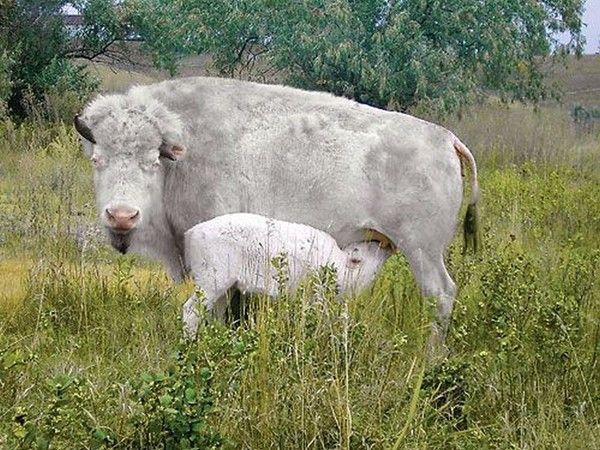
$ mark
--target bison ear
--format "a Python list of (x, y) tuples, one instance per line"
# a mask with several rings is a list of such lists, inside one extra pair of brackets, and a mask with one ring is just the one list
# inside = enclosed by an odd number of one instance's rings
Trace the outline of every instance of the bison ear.
[(167, 158), (173, 161), (180, 160), (184, 155), (186, 151), (182, 145), (178, 144), (173, 144), (163, 141), (159, 149), (160, 156)]

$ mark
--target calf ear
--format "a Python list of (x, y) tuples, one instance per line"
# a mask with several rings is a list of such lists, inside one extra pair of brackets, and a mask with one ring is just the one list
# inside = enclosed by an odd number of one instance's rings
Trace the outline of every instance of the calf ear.
[(178, 144), (174, 144), (163, 141), (159, 149), (160, 156), (167, 158), (173, 161), (181, 160), (185, 154), (186, 150), (182, 145)]

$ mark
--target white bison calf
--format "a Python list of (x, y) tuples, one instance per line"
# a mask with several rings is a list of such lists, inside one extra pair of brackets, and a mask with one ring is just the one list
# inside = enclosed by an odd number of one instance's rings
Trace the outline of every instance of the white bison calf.
[[(223, 321), (227, 304), (226, 293), (234, 287), (243, 293), (259, 293), (275, 296), (280, 290), (277, 279), (277, 270), (272, 263), (273, 258), (284, 255), (287, 263), (288, 277), (286, 289), (294, 289), (305, 275), (321, 266), (331, 265), (337, 270), (338, 286), (341, 294), (368, 287), (392, 251), (381, 248), (377, 242), (362, 242), (349, 245), (341, 250), (332, 236), (309, 226), (276, 220), (253, 214), (237, 213), (217, 217), (194, 226), (185, 233), (185, 249), (186, 263), (196, 284), (205, 294), (204, 304), (209, 312), (218, 319)], [(198, 322), (196, 308), (197, 298), (193, 294), (183, 306), (183, 318), (186, 335), (192, 338), (196, 334)]]

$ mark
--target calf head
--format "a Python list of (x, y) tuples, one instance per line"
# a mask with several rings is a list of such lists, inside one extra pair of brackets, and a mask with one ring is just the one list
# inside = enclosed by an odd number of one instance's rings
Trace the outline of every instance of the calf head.
[(182, 126), (178, 118), (161, 104), (151, 99), (138, 99), (121, 96), (101, 97), (90, 104), (81, 115), (74, 118), (74, 125), (81, 137), (83, 147), (93, 166), (96, 201), (100, 219), (108, 231), (113, 246), (123, 254), (128, 250), (134, 232), (151, 226), (164, 218), (163, 193), (165, 166), (181, 158), (185, 152), (182, 142)]
[(343, 250), (346, 254), (347, 258), (343, 285), (345, 289), (354, 289), (359, 290), (368, 287), (374, 280), (383, 265), (392, 253), (391, 249), (382, 247), (379, 242), (373, 241), (367, 242), (360, 242), (347, 245)]

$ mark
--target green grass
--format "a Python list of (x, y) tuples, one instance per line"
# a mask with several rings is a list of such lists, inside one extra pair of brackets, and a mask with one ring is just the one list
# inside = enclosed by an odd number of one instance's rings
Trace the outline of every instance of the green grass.
[(117, 256), (94, 231), (95, 214), (90, 168), (69, 125), (1, 125), (0, 167), (0, 448), (187, 448), (191, 447), (260, 448), (600, 448), (600, 284), (600, 148), (597, 134), (577, 134), (560, 110), (548, 108), (537, 114), (517, 107), (476, 109), (452, 127), (476, 154), (480, 171), (483, 250), (477, 255), (462, 256), (459, 234), (446, 257), (459, 289), (448, 345), (449, 359), (437, 365), (425, 365), (424, 348), (431, 306), (419, 296), (406, 262), (400, 255), (389, 261), (372, 291), (342, 304), (335, 301), (328, 282), (315, 279), (296, 295), (273, 302), (256, 298), (255, 312), (242, 327), (234, 330), (216, 324), (203, 328), (191, 347), (181, 341), (179, 309), (193, 287), (173, 286), (159, 266), (137, 258)]

